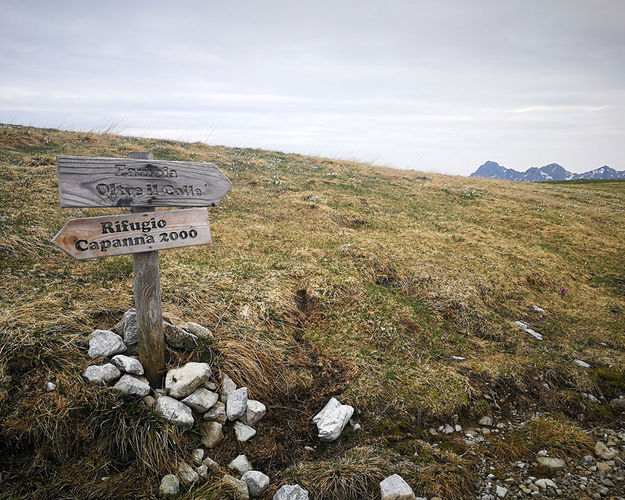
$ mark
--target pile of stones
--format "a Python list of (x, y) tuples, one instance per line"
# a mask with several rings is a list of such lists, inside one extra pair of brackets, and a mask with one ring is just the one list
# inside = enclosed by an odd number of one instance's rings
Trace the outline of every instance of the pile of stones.
[[(254, 427), (265, 415), (267, 409), (263, 403), (249, 398), (247, 387), (238, 387), (228, 375), (222, 374), (220, 378), (214, 377), (209, 364), (193, 362), (168, 370), (164, 388), (152, 389), (143, 375), (145, 370), (137, 357), (137, 336), (136, 313), (134, 309), (125, 313), (123, 321), (116, 326), (114, 330), (95, 330), (89, 337), (88, 357), (100, 360), (101, 364), (88, 366), (83, 375), (85, 380), (95, 385), (109, 386), (127, 396), (140, 397), (156, 414), (185, 431), (195, 428), (199, 429), (202, 445), (207, 449), (215, 448), (222, 440), (224, 426), (231, 423), (238, 442), (245, 443), (258, 433)], [(178, 495), (181, 484), (189, 485), (208, 478), (209, 471), (218, 468), (218, 464), (205, 454), (205, 449), (199, 448), (192, 452), (193, 464), (181, 463), (175, 474), (170, 474), (162, 478), (160, 486), (161, 496), (171, 498)], [(241, 478), (226, 475), (221, 479), (237, 492), (237, 498), (244, 499), (261, 495), (269, 485), (269, 477), (262, 472), (254, 470), (245, 455), (240, 455), (229, 464), (229, 468)], [(177, 349), (190, 350), (195, 346), (199, 338), (211, 336), (208, 329), (192, 322), (186, 323), (186, 329), (164, 320), (163, 326), (167, 343)]]

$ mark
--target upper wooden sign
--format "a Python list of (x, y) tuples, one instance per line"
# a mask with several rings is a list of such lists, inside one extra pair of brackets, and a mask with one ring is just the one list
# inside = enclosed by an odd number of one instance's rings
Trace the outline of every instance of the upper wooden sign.
[(160, 211), (76, 219), (71, 219), (52, 240), (53, 244), (76, 259), (86, 259), (160, 250), (211, 243), (211, 238), (208, 217), (208, 212), (206, 208)]
[(232, 185), (228, 178), (213, 163), (200, 163), (176, 161), (66, 156), (57, 156), (57, 172), (61, 207), (92, 207), (175, 206), (182, 207), (205, 206), (214, 206), (226, 195)]

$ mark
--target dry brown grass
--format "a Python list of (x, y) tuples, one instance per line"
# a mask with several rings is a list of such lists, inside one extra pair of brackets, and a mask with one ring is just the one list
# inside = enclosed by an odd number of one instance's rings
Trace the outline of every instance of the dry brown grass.
[[(173, 452), (157, 431), (160, 425), (142, 414), (136, 426), (124, 419), (121, 432), (104, 436), (96, 431), (114, 421), (115, 398), (83, 384), (86, 336), (95, 328), (112, 328), (133, 302), (132, 270), (128, 256), (77, 263), (53, 249), (49, 241), (68, 218), (117, 213), (118, 209), (59, 209), (54, 160), (57, 154), (124, 157), (130, 151), (153, 150), (156, 158), (216, 162), (235, 185), (220, 207), (211, 210), (213, 245), (161, 252), (161, 272), (164, 306), (179, 317), (206, 325), (215, 333), (215, 341), (188, 355), (170, 352), (172, 364), (199, 356), (251, 389), (256, 398), (272, 393), (267, 428), (251, 449), (256, 461), (274, 478), (303, 456), (303, 443), (315, 443), (309, 419), (331, 395), (355, 406), (362, 420), (399, 419), (424, 425), (458, 413), (484, 412), (482, 392), (490, 393), (502, 410), (519, 403), (564, 411), (569, 417), (579, 411), (578, 392), (591, 390), (608, 398), (622, 394), (621, 382), (598, 376), (595, 368), (625, 366), (625, 260), (625, 183), (522, 184), (400, 171), (355, 163), (271, 152), (99, 134), (0, 126), (0, 297), (0, 456), (13, 467), (6, 476), (18, 495), (76, 492), (75, 481), (88, 486), (94, 498), (106, 496), (105, 475), (130, 495), (157, 487), (152, 470), (164, 470)], [(465, 465), (450, 457), (423, 464), (425, 473), (448, 478), (440, 484), (433, 480), (412, 483), (431, 494), (458, 499), (466, 488)], [(331, 447), (322, 454), (320, 461), (346, 468), (356, 457), (338, 458)], [(518, 319), (545, 335), (539, 343), (513, 325)], [(47, 380), (59, 381), (58, 395), (47, 395), (43, 389)], [(29, 488), (21, 471), (34, 467), (37, 473)], [(143, 447), (150, 450), (145, 465), (132, 458)], [(571, 363), (579, 357), (594, 367), (587, 371)], [(357, 446), (376, 444), (367, 432)], [(554, 388), (541, 391), (538, 374)], [(543, 316), (531, 311), (533, 303), (547, 310)], [(220, 460), (232, 460), (227, 445)], [(452, 361), (452, 354), (467, 357), (465, 362)], [(344, 484), (330, 474), (328, 484)], [(410, 458), (404, 452), (394, 465)], [(556, 444), (560, 430), (549, 439)]]

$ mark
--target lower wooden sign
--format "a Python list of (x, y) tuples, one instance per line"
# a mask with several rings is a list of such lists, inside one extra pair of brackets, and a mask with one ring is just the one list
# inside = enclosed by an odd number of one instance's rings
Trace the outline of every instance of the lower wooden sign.
[(76, 259), (86, 259), (160, 250), (211, 243), (210, 229), (208, 219), (208, 212), (206, 208), (186, 209), (75, 219), (71, 219), (52, 240), (53, 244)]

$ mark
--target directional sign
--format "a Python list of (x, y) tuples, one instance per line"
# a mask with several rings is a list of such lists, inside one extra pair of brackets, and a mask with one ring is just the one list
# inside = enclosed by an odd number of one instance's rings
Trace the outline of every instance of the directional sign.
[(52, 240), (53, 244), (76, 259), (86, 259), (160, 250), (211, 243), (211, 239), (207, 208), (197, 208), (182, 210), (160, 211), (76, 219), (71, 219)]
[(98, 207), (175, 206), (179, 207), (206, 206), (214, 206), (226, 195), (232, 185), (228, 178), (213, 163), (202, 163), (124, 158), (110, 158), (63, 156), (57, 156), (57, 172), (61, 207)]

